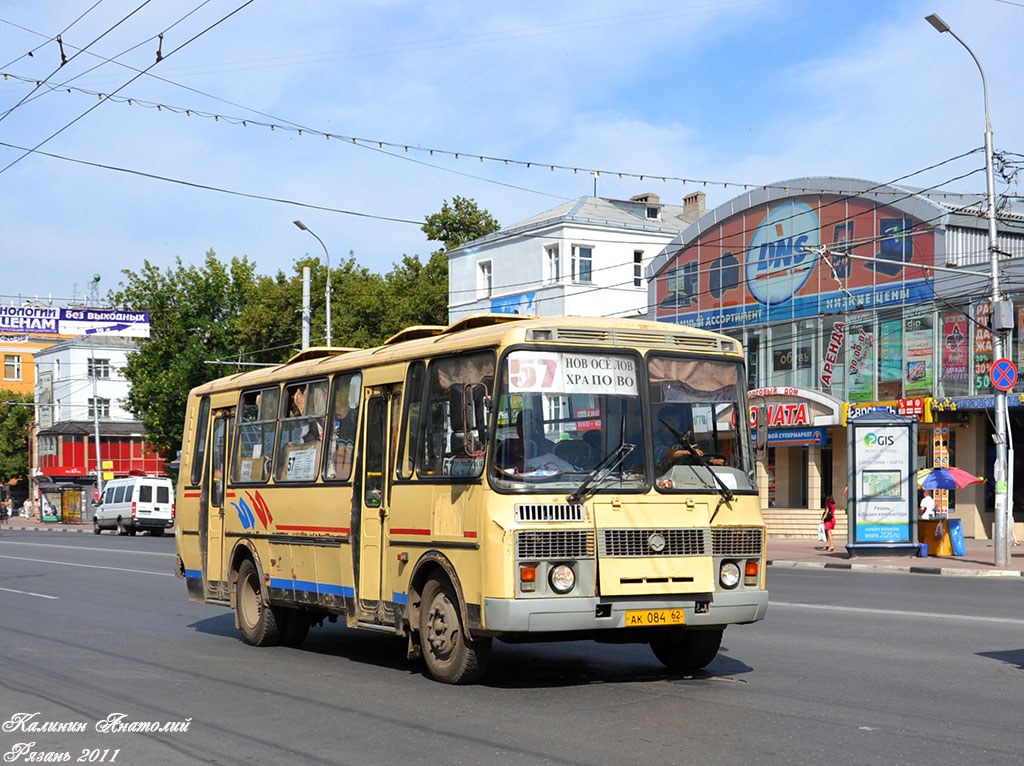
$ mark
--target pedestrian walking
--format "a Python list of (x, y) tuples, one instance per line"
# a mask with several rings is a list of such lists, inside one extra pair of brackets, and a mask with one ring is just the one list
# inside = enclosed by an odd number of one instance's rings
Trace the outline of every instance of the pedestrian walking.
[(827, 496), (825, 503), (825, 508), (822, 514), (821, 522), (824, 526), (826, 537), (826, 545), (824, 551), (829, 552), (834, 551), (833, 531), (835, 527), (835, 517), (836, 505), (833, 497), (831, 494)]
[(919, 510), (919, 515), (921, 520), (934, 520), (935, 517), (934, 512), (935, 502), (930, 490), (925, 490), (924, 495), (920, 503)]

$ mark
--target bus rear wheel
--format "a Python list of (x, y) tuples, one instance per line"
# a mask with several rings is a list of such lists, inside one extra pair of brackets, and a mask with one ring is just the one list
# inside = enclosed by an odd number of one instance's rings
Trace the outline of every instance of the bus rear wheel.
[(251, 560), (245, 559), (239, 568), (235, 586), (235, 608), (238, 621), (245, 643), (256, 646), (275, 646), (280, 640), (280, 628), (275, 610), (263, 603), (259, 573)]
[(657, 659), (670, 669), (680, 671), (695, 671), (703, 668), (712, 662), (717, 655), (725, 628), (713, 628), (694, 630), (676, 630), (666, 629), (663, 635), (651, 640), (650, 645)]
[(476, 682), (483, 673), (490, 655), (491, 639), (470, 640), (461, 619), (458, 597), (449, 581), (436, 578), (429, 579), (424, 588), (419, 613), (422, 654), (430, 673), (436, 680), (451, 684), (470, 684)]

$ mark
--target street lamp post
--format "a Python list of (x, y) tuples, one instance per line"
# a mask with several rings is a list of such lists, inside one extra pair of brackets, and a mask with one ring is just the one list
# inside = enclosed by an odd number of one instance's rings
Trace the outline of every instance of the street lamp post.
[[(1006, 330), (1012, 328), (1012, 313), (1002, 300), (999, 285), (992, 128), (990, 119), (987, 82), (984, 71), (977, 57), (969, 46), (935, 13), (924, 18), (939, 32), (951, 34), (971, 56), (978, 68), (982, 78), (985, 112), (985, 140), (990, 264), (992, 289), (990, 314), (993, 340), (993, 361), (1004, 358), (1004, 342)], [(997, 388), (994, 393), (996, 457), (994, 471), (996, 483), (994, 525), (994, 562), (997, 567), (1009, 565), (1008, 528), (1007, 512), (1010, 507), (1007, 496), (1007, 409), (1006, 392)]]
[(300, 220), (292, 221), (299, 229), (307, 232), (317, 239), (323, 248), (325, 253), (327, 266), (327, 277), (325, 290), (326, 310), (326, 344), (329, 348), (332, 344), (331, 323), (331, 282), (330, 259), (329, 253), (327, 247), (318, 235), (310, 229)]

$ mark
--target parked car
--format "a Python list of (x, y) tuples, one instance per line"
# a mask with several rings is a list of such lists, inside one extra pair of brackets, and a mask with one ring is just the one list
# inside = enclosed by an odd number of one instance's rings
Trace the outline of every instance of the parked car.
[(116, 479), (106, 483), (100, 504), (96, 507), (93, 522), (94, 534), (100, 534), (103, 529), (112, 529), (123, 535), (135, 535), (138, 530), (145, 530), (156, 536), (163, 534), (164, 530), (173, 527), (175, 514), (174, 487), (171, 479), (167, 477), (155, 477), (137, 476), (123, 479)]

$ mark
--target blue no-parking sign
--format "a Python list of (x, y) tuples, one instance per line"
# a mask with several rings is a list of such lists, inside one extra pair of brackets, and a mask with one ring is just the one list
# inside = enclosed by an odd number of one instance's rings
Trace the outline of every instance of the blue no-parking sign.
[(990, 372), (990, 377), (995, 388), (1004, 391), (1010, 390), (1015, 386), (1018, 376), (1018, 372), (1017, 368), (1011, 360), (1005, 359), (998, 359), (992, 366)]

